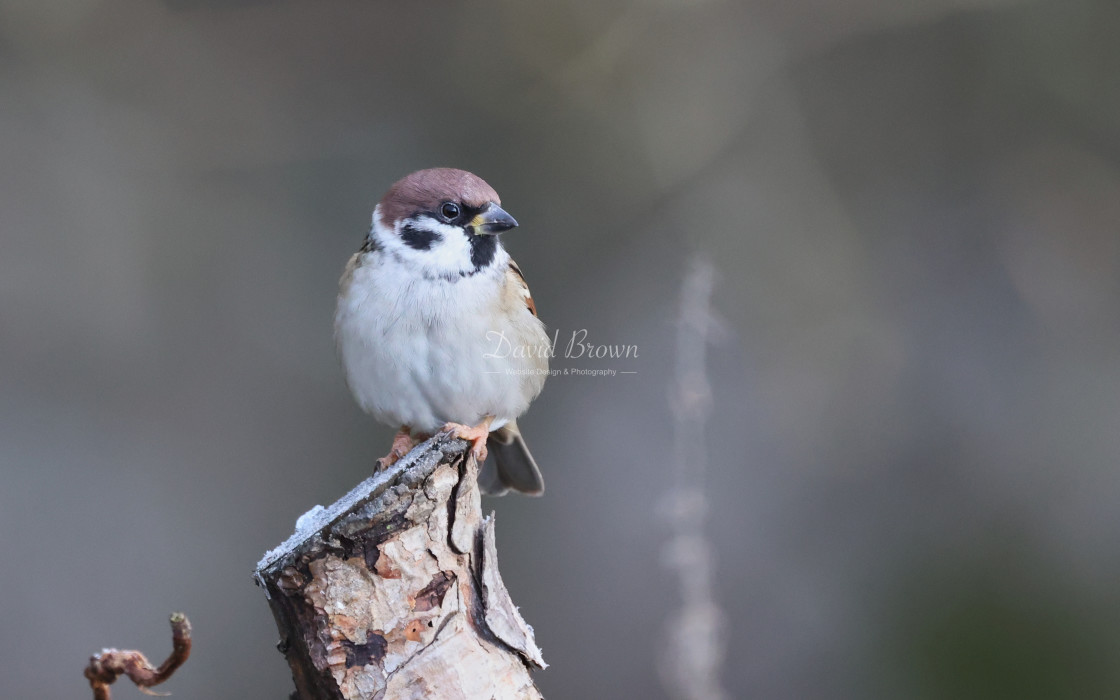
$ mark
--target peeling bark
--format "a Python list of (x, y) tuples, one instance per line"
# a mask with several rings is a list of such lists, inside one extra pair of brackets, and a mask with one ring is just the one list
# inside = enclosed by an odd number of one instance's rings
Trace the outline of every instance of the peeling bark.
[(483, 519), (477, 480), (478, 469), (464, 442), (441, 434), (418, 447), (392, 467), (368, 479), (327, 509), (316, 509), (300, 519), (295, 535), (263, 558), (256, 572), (256, 581), (264, 587), (282, 638), (280, 647), (291, 667), (298, 700), (503, 699), (542, 698), (530, 676), (531, 669), (546, 667), (530, 629), (511, 602), (497, 568), (493, 514)]

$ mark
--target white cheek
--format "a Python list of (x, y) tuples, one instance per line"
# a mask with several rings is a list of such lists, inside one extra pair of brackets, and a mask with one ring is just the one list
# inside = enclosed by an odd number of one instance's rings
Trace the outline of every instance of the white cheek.
[(427, 228), (440, 234), (442, 239), (433, 243), (432, 247), (425, 251), (415, 251), (421, 261), (428, 269), (438, 272), (458, 271), (472, 267), (470, 260), (471, 252), (469, 242), (463, 230), (457, 227), (440, 223), (427, 222)]
[(440, 222), (430, 218), (423, 221), (423, 228), (436, 233), (440, 236), (439, 240), (433, 241), (430, 248), (423, 250), (416, 249), (405, 243), (401, 236), (404, 226), (414, 222), (397, 221), (392, 228), (386, 227), (381, 221), (378, 207), (374, 213), (372, 224), (372, 232), (375, 239), (382, 248), (399, 260), (421, 271), (428, 277), (440, 277), (465, 273), (473, 270), (474, 266), (471, 260), (471, 248), (466, 234), (461, 228)]

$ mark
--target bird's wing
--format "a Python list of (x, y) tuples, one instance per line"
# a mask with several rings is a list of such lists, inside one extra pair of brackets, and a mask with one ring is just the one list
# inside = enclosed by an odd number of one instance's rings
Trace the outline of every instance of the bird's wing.
[(537, 316), (537, 311), (528, 286), (524, 276), (518, 265), (511, 258), (507, 274), (507, 281), (521, 291), (526, 306), (533, 316)]

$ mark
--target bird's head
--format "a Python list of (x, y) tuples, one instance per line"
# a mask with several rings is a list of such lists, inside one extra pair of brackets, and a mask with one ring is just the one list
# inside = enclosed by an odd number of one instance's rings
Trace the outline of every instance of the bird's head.
[(485, 181), (469, 172), (448, 168), (433, 168), (412, 173), (395, 183), (384, 196), (375, 211), (369, 236), (372, 243), (405, 264), (413, 266), (427, 276), (453, 279), (474, 274), (490, 267), (503, 254), (497, 234), (517, 226), (516, 220), (501, 208), (499, 196)]

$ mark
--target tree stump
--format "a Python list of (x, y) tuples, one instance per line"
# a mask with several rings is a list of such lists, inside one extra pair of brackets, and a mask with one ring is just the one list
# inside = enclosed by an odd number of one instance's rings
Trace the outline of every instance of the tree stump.
[(511, 601), (498, 571), (494, 534), (494, 515), (482, 518), (477, 466), (464, 441), (441, 434), (422, 444), (392, 467), (371, 477), (327, 509), (317, 506), (298, 520), (295, 533), (284, 544), (266, 554), (257, 567), (255, 579), (264, 588), (281, 636), (280, 648), (291, 666), (298, 700), (505, 699), (542, 698), (530, 675), (530, 669), (546, 667), (531, 631)]

